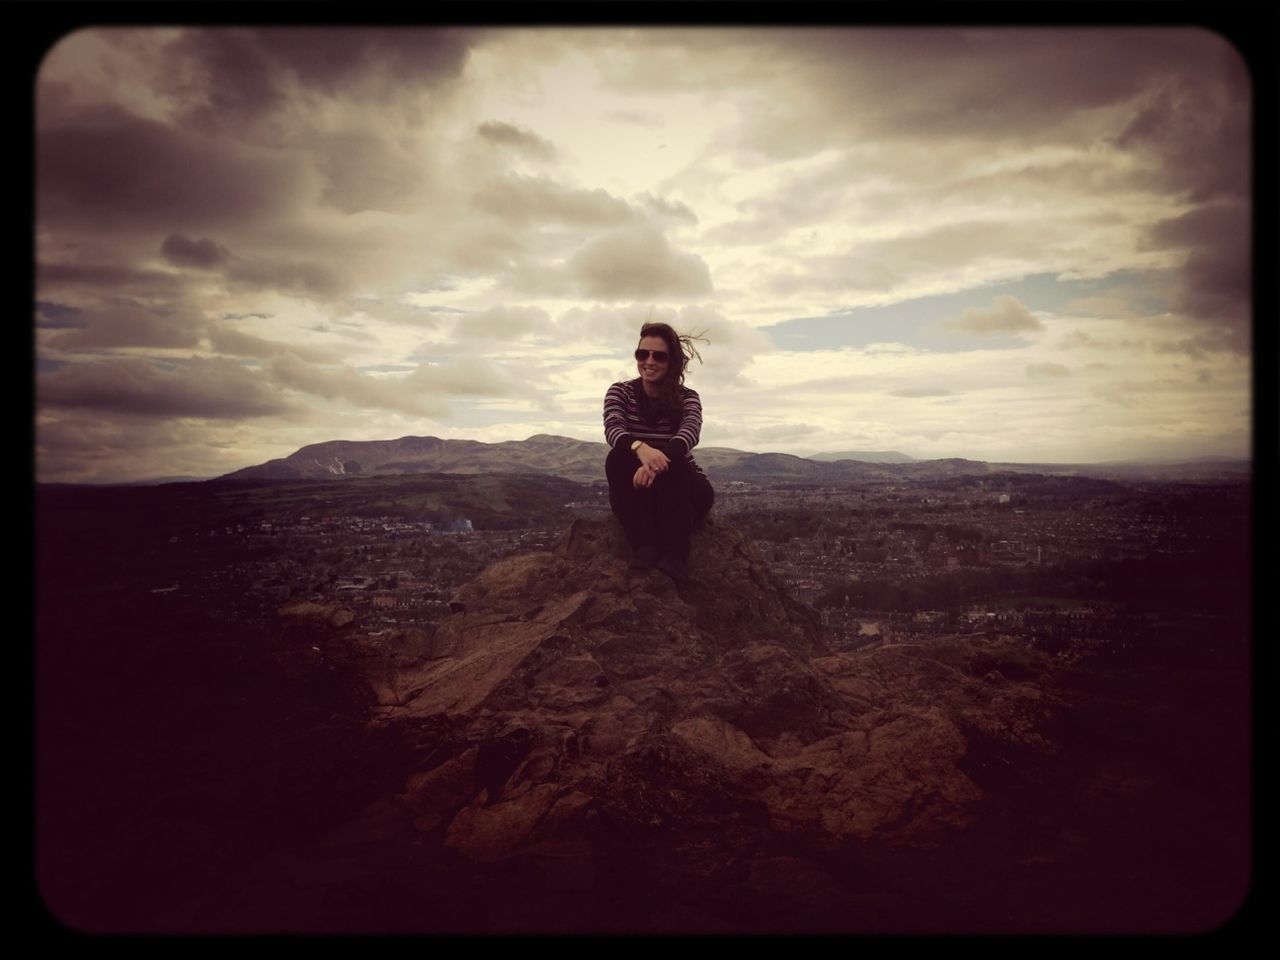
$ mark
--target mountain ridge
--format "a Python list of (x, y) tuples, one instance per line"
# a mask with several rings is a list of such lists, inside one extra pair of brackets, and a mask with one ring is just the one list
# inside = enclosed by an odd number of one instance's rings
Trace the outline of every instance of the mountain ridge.
[[(606, 444), (537, 433), (523, 441), (482, 442), (477, 440), (411, 436), (388, 440), (355, 441), (335, 440), (306, 445), (292, 454), (215, 477), (215, 481), (295, 480), (411, 473), (541, 473), (587, 483), (602, 481)], [(1059, 464), (990, 462), (957, 457), (897, 462), (848, 459), (826, 460), (773, 452), (757, 453), (722, 447), (697, 447), (694, 458), (714, 481), (789, 480), (816, 483), (859, 481), (929, 480), (1008, 473), (1036, 474), (1103, 479), (1207, 479), (1248, 476), (1252, 466), (1248, 461), (1202, 458), (1174, 463), (1116, 462), (1090, 464)]]

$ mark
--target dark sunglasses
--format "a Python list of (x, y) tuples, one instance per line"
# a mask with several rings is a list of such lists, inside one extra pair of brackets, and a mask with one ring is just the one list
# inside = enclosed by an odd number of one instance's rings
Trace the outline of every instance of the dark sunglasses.
[(635, 352), (635, 357), (637, 361), (645, 361), (652, 355), (654, 361), (658, 363), (664, 363), (668, 361), (670, 355), (665, 351), (658, 350), (652, 351), (638, 348)]

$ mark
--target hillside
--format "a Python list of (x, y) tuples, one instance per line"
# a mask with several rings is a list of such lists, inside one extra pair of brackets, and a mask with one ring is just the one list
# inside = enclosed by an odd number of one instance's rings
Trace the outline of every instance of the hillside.
[[(601, 482), (607, 445), (542, 434), (520, 441), (490, 443), (468, 440), (445, 440), (433, 437), (407, 437), (383, 441), (333, 441), (309, 445), (284, 458), (244, 468), (217, 479), (227, 481), (343, 479), (421, 473), (479, 474), (490, 473), (522, 473), (555, 476), (581, 483)], [(697, 447), (694, 458), (713, 481), (786, 480), (819, 484), (909, 481), (934, 482), (956, 477), (984, 477), (994, 474), (1031, 474), (1117, 480), (1238, 478), (1249, 475), (1250, 465), (1244, 461), (1219, 461), (1178, 464), (1039, 464), (995, 463), (959, 458), (924, 460), (878, 454), (865, 460), (845, 458), (843, 454), (808, 458), (782, 453), (754, 453), (721, 447)]]

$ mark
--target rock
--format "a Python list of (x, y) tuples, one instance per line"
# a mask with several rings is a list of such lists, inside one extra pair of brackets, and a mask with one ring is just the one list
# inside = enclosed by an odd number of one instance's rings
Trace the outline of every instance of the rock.
[[(969, 731), (1035, 745), (1036, 727), (1053, 701), (1033, 682), (1016, 679), (1036, 655), (972, 637), (835, 654), (824, 642), (816, 615), (792, 597), (750, 544), (727, 520), (716, 518), (695, 535), (689, 561), (691, 581), (679, 586), (659, 571), (631, 571), (627, 546), (616, 521), (575, 520), (551, 551), (508, 558), (492, 565), (458, 592), (453, 611), (430, 639), (430, 657), (401, 668), (393, 678), (398, 705), (381, 707), (377, 722), (447, 729), (427, 768), (411, 775), (401, 798), (422, 830), (447, 825), (446, 846), (478, 863), (530, 856), (530, 851), (572, 850), (579, 863), (584, 841), (674, 859), (703, 876), (737, 862), (738, 851), (767, 847), (772, 838), (787, 837), (820, 852), (873, 841), (924, 845), (965, 823), (983, 793), (962, 771)], [(775, 857), (737, 865), (741, 883), (767, 886), (775, 875), (822, 876), (821, 871)]]

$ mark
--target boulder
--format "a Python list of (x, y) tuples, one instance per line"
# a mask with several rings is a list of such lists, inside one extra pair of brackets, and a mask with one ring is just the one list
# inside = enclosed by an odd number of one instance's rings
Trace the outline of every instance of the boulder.
[(713, 517), (694, 535), (687, 583), (678, 585), (658, 570), (632, 571), (626, 542), (616, 521), (575, 520), (551, 550), (499, 560), (458, 592), (454, 612), (437, 628), (428, 657), (399, 669), (375, 722), (436, 731), (429, 760), (409, 778), (402, 799), (421, 831), (441, 831), (445, 847), (481, 863), (591, 843), (704, 850), (708, 858), (760, 855), (756, 866), (742, 865), (742, 882), (756, 885), (801, 869), (767, 849), (771, 838), (801, 839), (806, 849), (828, 852), (871, 841), (926, 845), (966, 822), (983, 793), (962, 770), (969, 731), (1031, 744), (1054, 699), (1038, 685), (999, 674), (1002, 659), (1027, 660), (1026, 650), (1002, 651), (1000, 642), (965, 637), (836, 653), (825, 643), (817, 616), (793, 596), (731, 522)]

